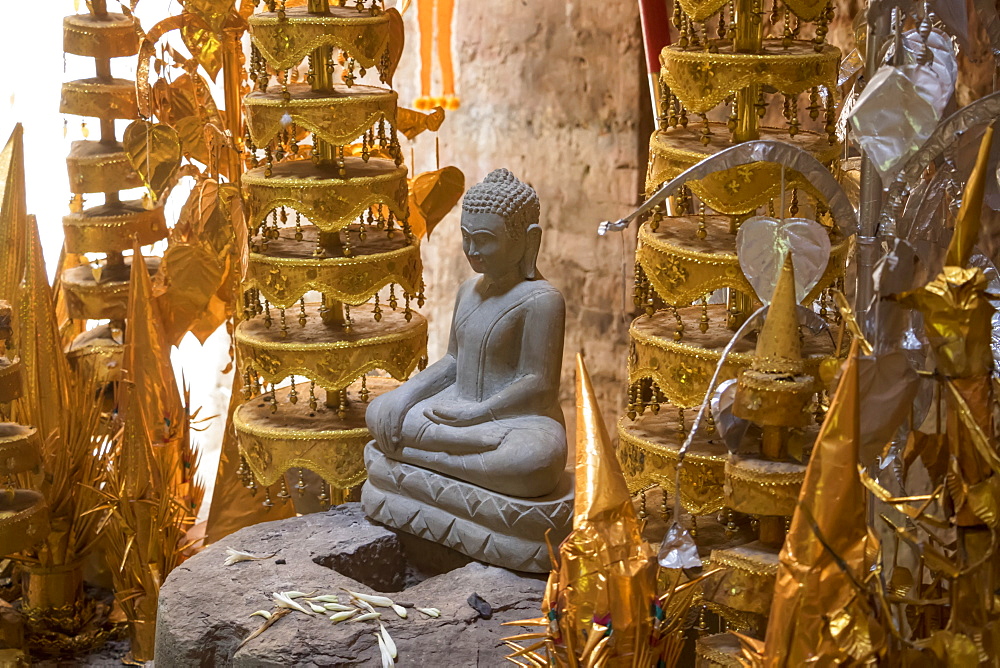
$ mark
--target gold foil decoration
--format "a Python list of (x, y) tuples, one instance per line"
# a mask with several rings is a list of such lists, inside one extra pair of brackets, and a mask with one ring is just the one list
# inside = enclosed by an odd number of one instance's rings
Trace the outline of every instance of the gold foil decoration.
[(366, 163), (360, 158), (348, 157), (346, 161), (347, 179), (324, 179), (316, 177), (312, 163), (307, 161), (280, 162), (274, 165), (272, 177), (265, 176), (265, 168), (261, 167), (245, 172), (242, 181), (246, 202), (248, 221), (261, 221), (272, 210), (281, 206), (287, 206), (299, 212), (324, 232), (337, 231), (350, 224), (373, 207), (384, 206), (398, 218), (405, 219), (407, 196), (405, 167), (397, 167), (389, 160), (372, 158)]
[[(686, 184), (699, 199), (716, 212), (728, 215), (739, 215), (767, 205), (772, 200), (780, 196), (782, 166), (771, 162), (757, 162), (715, 172), (703, 178), (690, 181)], [(652, 193), (662, 184), (672, 179), (704, 159), (730, 146), (725, 125), (718, 125), (708, 146), (701, 143), (701, 135), (692, 126), (688, 128), (677, 127), (654, 132), (650, 142), (649, 162), (646, 180), (646, 192)], [(830, 144), (827, 136), (806, 132), (789, 137), (786, 131), (772, 128), (759, 128), (760, 140), (776, 140), (791, 144), (811, 154), (821, 163), (830, 164), (840, 156), (840, 147)], [(786, 185), (788, 189), (797, 188), (822, 202), (822, 196), (808, 180), (797, 172), (786, 169)]]
[(441, 126), (445, 119), (445, 110), (440, 107), (436, 107), (427, 113), (399, 107), (396, 111), (397, 116), (396, 125), (398, 131), (404, 134), (411, 141), (424, 131), (436, 132)]
[[(267, 251), (251, 253), (247, 275), (244, 285), (245, 289), (259, 289), (262, 296), (274, 306), (288, 308), (295, 306), (303, 295), (311, 290), (317, 290), (338, 301), (356, 306), (366, 303), (380, 290), (391, 283), (399, 285), (405, 293), (413, 295), (420, 291), (422, 268), (419, 245), (408, 243), (400, 234), (397, 244), (390, 240), (381, 244), (396, 246), (390, 250), (369, 254), (359, 252), (364, 246), (354, 248), (355, 254), (350, 257), (316, 258), (282, 256), (282, 239), (271, 241)], [(304, 242), (316, 241), (315, 227), (303, 227)]]
[[(206, 543), (211, 544), (244, 527), (263, 522), (284, 519), (296, 516), (292, 503), (275, 503), (269, 506), (263, 504), (255, 497), (257, 490), (245, 487), (239, 474), (242, 459), (233, 420), (228, 420), (223, 435), (219, 467), (216, 476), (212, 502), (206, 524)], [(228, 413), (234, 416), (242, 403), (240, 374), (236, 373), (233, 378)]]
[(128, 158), (120, 144), (106, 144), (96, 141), (74, 141), (66, 160), (71, 191), (75, 194), (114, 192), (123, 189), (129, 189), (143, 186), (142, 180), (133, 168)]
[[(678, 452), (686, 435), (677, 430), (676, 418), (668, 406), (662, 406), (657, 414), (646, 414), (633, 421), (624, 416), (618, 423), (619, 444), (616, 452), (631, 494), (657, 485), (672, 494), (676, 494)], [(726, 506), (723, 491), (726, 464), (729, 454), (721, 439), (710, 440), (706, 434), (699, 434), (686, 454), (680, 472), (680, 502), (684, 510), (694, 515), (707, 515), (718, 512)]]
[(128, 80), (114, 78), (105, 80), (96, 78), (65, 82), (62, 86), (60, 113), (102, 119), (135, 119), (138, 114), (138, 109), (134, 82)]
[(166, 237), (168, 231), (162, 207), (144, 208), (140, 199), (96, 206), (63, 217), (64, 245), (66, 252), (77, 254), (127, 250), (132, 247), (133, 238), (138, 239), (140, 247), (149, 245)]
[(211, 27), (201, 17), (190, 12), (185, 12), (183, 16), (184, 20), (180, 30), (184, 44), (192, 54), (192, 58), (207, 71), (210, 78), (214, 81), (223, 65), (222, 40), (218, 30)]
[(412, 231), (418, 238), (429, 237), (435, 227), (457, 205), (465, 190), (465, 177), (462, 171), (452, 165), (438, 170), (419, 174), (411, 182), (409, 192), (409, 223)]
[(132, 56), (138, 53), (137, 23), (134, 18), (120, 14), (110, 13), (100, 19), (89, 13), (66, 16), (63, 20), (63, 48), (65, 53), (98, 59), (106, 59)]
[[(308, 84), (290, 83), (281, 91), (253, 92), (244, 98), (247, 128), (255, 145), (264, 146), (281, 134), (292, 123), (300, 130), (306, 130), (322, 140), (338, 146), (348, 144), (384, 119), (391, 125), (395, 125), (397, 95), (396, 91), (370, 86), (356, 85), (349, 87), (338, 84), (331, 93), (313, 93)], [(286, 100), (285, 89), (292, 97)]]
[(5, 299), (16, 304), (15, 297), (18, 293), (25, 266), (25, 223), (27, 214), (24, 166), (23, 131), (22, 125), (17, 123), (0, 155), (0, 226), (0, 270), (0, 299)]
[(156, 204), (160, 201), (174, 184), (182, 155), (180, 139), (175, 129), (165, 124), (154, 124), (148, 121), (136, 120), (126, 128), (122, 142), (127, 157), (135, 172), (140, 176), (152, 202)]
[(866, 552), (871, 546), (866, 520), (865, 495), (857, 470), (860, 435), (857, 355), (858, 347), (854, 344), (809, 462), (797, 509), (780, 555), (780, 563), (765, 644), (764, 663), (768, 666), (802, 666), (818, 661), (841, 662), (852, 660), (860, 663), (873, 658), (881, 646), (882, 632), (866, 607), (864, 592), (859, 590), (868, 568)]
[(834, 46), (824, 45), (818, 53), (811, 42), (797, 41), (786, 47), (781, 40), (767, 39), (758, 53), (734, 53), (730, 42), (721, 42), (717, 51), (703, 50), (685, 50), (675, 47), (666, 47), (661, 54), (661, 76), (664, 83), (689, 112), (706, 113), (723, 102), (729, 97), (751, 85), (768, 86), (787, 96), (793, 96), (817, 86), (823, 86), (830, 90), (836, 90), (841, 51)]
[[(692, 21), (702, 22), (719, 12), (726, 6), (728, 0), (679, 0), (679, 5)], [(782, 5), (804, 21), (814, 21), (822, 16), (828, 5), (828, 0), (784, 0)]]
[(245, 321), (237, 327), (235, 339), (238, 353), (246, 366), (258, 372), (267, 383), (277, 383), (292, 375), (309, 378), (328, 390), (343, 389), (360, 376), (375, 369), (382, 369), (398, 380), (405, 380), (416, 368), (426, 349), (427, 335), (427, 321), (416, 313), (408, 323), (401, 312), (387, 311), (379, 322), (366, 318), (354, 319), (351, 332), (332, 337), (319, 314), (317, 305), (306, 305), (307, 325), (290, 327), (286, 337), (275, 327), (268, 328), (260, 319)]
[[(308, 14), (305, 7), (286, 8), (286, 20), (279, 19), (276, 13), (269, 12), (251, 15), (249, 21), (252, 44), (257, 47), (268, 62), (275, 70), (284, 70), (292, 68), (308, 56), (310, 52), (324, 46), (331, 46), (354, 58), (360, 66), (365, 68), (382, 67), (382, 55), (390, 53), (391, 10), (372, 16), (360, 15), (354, 7), (330, 7), (330, 13), (326, 15)], [(400, 55), (403, 49), (401, 42), (398, 47)], [(391, 82), (389, 72), (383, 72)]]
[(576, 494), (573, 530), (560, 547), (558, 561), (551, 573), (543, 604), (543, 613), (555, 612), (561, 642), (570, 654), (582, 652), (595, 623), (610, 625), (612, 630), (605, 655), (611, 665), (635, 661), (650, 637), (650, 607), (656, 599), (656, 565), (651, 548), (642, 540), (638, 519), (599, 410), (591, 381), (582, 356), (577, 355), (577, 407)]

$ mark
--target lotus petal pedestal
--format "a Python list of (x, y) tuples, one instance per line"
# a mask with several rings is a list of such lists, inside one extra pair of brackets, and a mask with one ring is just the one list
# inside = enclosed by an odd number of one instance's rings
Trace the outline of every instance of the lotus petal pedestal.
[(365, 462), (368, 472), (368, 480), (362, 490), (362, 507), (368, 517), (383, 524), (447, 546), (480, 561), (514, 570), (540, 573), (549, 571), (551, 566), (546, 534), (553, 547), (558, 546), (568, 533), (572, 524), (574, 493), (572, 476), (568, 471), (552, 495), (529, 499), (506, 496), (435, 472), (388, 458), (370, 442), (365, 451)]

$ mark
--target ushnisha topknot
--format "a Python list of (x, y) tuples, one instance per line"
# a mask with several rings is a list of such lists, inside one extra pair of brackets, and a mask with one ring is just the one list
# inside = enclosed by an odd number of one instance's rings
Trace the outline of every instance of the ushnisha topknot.
[(517, 239), (523, 236), (529, 226), (538, 223), (540, 215), (539, 199), (534, 189), (518, 179), (507, 169), (501, 168), (493, 171), (481, 182), (470, 188), (466, 193), (463, 200), (463, 210), (470, 213), (491, 213), (499, 215), (504, 218), (506, 230), (511, 237)]

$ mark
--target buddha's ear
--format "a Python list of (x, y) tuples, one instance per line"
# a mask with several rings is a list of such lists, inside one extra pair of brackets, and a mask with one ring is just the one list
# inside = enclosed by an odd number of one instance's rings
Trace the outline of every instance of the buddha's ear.
[(526, 242), (524, 255), (522, 257), (521, 270), (524, 277), (529, 280), (534, 280), (536, 277), (536, 263), (540, 245), (542, 230), (539, 224), (531, 224), (526, 231)]

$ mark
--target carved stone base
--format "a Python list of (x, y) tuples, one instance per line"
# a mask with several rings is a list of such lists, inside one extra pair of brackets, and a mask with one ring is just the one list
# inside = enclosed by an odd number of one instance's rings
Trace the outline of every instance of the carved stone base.
[(550, 530), (549, 540), (555, 550), (571, 529), (574, 499), (573, 478), (568, 471), (554, 493), (547, 496), (530, 499), (510, 497), (428, 470), (387, 458), (372, 442), (365, 448), (365, 461), (369, 477), (362, 490), (362, 508), (368, 517), (383, 524), (447, 546), (480, 561), (518, 571), (542, 573), (552, 569), (545, 533)]

